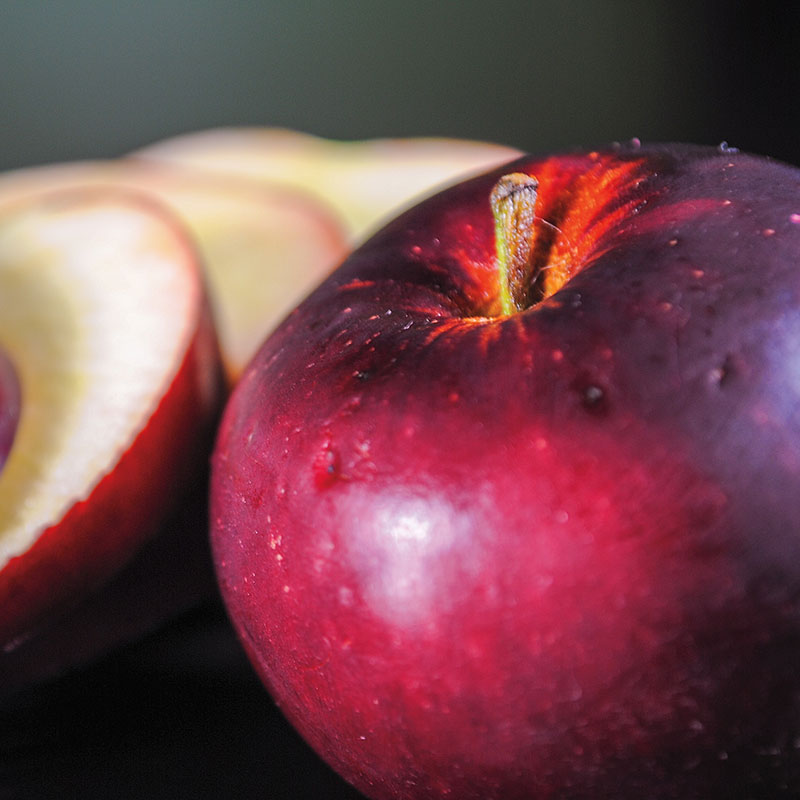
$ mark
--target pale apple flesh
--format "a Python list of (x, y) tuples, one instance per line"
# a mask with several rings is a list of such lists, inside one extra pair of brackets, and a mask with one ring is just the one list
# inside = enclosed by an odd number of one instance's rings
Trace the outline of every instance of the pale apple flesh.
[(178, 165), (219, 175), (234, 175), (301, 190), (315, 197), (338, 214), (349, 234), (349, 243), (359, 244), (392, 216), (442, 187), (506, 162), (520, 154), (518, 150), (499, 144), (462, 139), (426, 137), (393, 138), (346, 141), (333, 140), (291, 130), (252, 127), (212, 129), (181, 135), (155, 143), (132, 154), (135, 159), (162, 165)]
[[(800, 341), (800, 171), (765, 159), (703, 148), (656, 146), (521, 160), (440, 194), (394, 221), (350, 257), (274, 334), (243, 376), (225, 412), (212, 466), (212, 542), (223, 595), (240, 638), (275, 700), (314, 748), (349, 781), (371, 798), (729, 798), (732, 785), (774, 790), (800, 785), (800, 681), (800, 384), (797, 363)], [(504, 174), (532, 175), (538, 181), (530, 304), (520, 312), (502, 313), (490, 195)]]
[(18, 422), (20, 409), (20, 401), (19, 384), (15, 369), (8, 356), (0, 346), (0, 471), (2, 471), (12, 445)]
[(221, 391), (218, 350), (198, 263), (182, 228), (148, 199), (126, 193), (82, 191), (54, 194), (4, 210), (0, 219), (0, 336), (18, 371), (23, 399), (15, 442), (0, 478), (0, 642), (5, 651), (13, 650), (36, 633), (39, 627), (113, 575), (156, 531), (200, 473), (217, 414)]
[(155, 164), (122, 160), (103, 162), (77, 162), (28, 168), (7, 173), (0, 178), (0, 210), (6, 205), (59, 189), (89, 187), (97, 191), (133, 191), (144, 194), (161, 204), (185, 226), (202, 262), (228, 382), (232, 385), (266, 336), (349, 252), (344, 231), (334, 213), (313, 198), (291, 188), (272, 186), (225, 175), (215, 176), (168, 164)]

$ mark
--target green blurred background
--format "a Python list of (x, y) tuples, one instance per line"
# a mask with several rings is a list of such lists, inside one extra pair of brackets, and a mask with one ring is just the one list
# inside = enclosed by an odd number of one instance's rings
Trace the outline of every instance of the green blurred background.
[(1, 0), (0, 5), (0, 169), (59, 160), (117, 155), (165, 136), (206, 127), (249, 124), (286, 126), (336, 138), (433, 134), (493, 140), (536, 151), (630, 139), (721, 142), (800, 163), (797, 132), (800, 125), (800, 4), (739, 4), (674, 0), (513, 0), (496, 2), (413, 0), (403, 2), (187, 0), (136, 2), (101, 0)]

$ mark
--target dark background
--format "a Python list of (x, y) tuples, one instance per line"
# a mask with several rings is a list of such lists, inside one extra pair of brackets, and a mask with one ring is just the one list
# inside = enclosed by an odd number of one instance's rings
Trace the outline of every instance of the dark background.
[[(0, 169), (60, 160), (114, 156), (175, 133), (223, 125), (279, 125), (337, 138), (434, 135), (486, 139), (539, 151), (639, 138), (731, 145), (800, 164), (800, 4), (601, 0), (381, 2), (155, 0), (151, 2), (8, 0), (0, 4)], [(219, 605), (213, 601), (165, 629), (79, 673), (28, 692), (0, 710), (0, 798), (328, 798), (357, 796), (309, 752), (279, 715), (243, 660)]]
[(630, 139), (690, 141), (715, 145), (724, 140), (737, 147), (800, 162), (798, 131), (800, 120), (800, 7), (794, 3), (687, 2), (683, 0), (509, 0), (497, 2), (412, 0), (376, 2), (335, 1), (151, 0), (147, 2), (8, 0), (0, 5), (0, 169), (46, 161), (115, 155), (166, 136), (205, 127), (240, 124), (281, 125), (336, 138), (433, 134), (488, 139), (536, 151)]

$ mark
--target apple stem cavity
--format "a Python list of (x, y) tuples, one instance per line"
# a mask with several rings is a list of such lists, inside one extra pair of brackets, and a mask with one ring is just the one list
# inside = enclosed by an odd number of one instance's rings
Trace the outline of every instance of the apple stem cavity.
[(535, 208), (538, 192), (538, 181), (532, 176), (522, 173), (510, 173), (500, 178), (491, 192), (490, 200), (495, 226), (495, 236), (499, 283), (499, 294), (500, 316), (508, 316), (528, 308), (530, 288), (535, 276), (533, 251)]

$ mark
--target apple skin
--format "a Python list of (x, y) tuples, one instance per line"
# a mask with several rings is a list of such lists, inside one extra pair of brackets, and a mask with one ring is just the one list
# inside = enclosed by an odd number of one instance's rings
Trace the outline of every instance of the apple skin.
[(20, 405), (20, 392), (18, 378), (12, 363), (6, 353), (0, 347), (0, 471), (4, 465), (11, 448), (19, 419)]
[[(800, 172), (795, 168), (726, 149), (633, 143), (599, 152), (525, 158), (435, 196), (392, 222), (352, 255), (266, 342), (232, 395), (223, 418), (211, 471), (212, 546), (223, 596), (249, 658), (281, 708), (310, 744), (344, 777), (371, 798), (634, 798), (795, 797), (800, 785), (800, 400)], [(567, 267), (566, 283), (549, 298), (515, 315), (487, 317), (497, 298), (496, 255), (489, 195), (500, 175), (522, 172), (539, 178), (537, 237), (552, 269)]]

